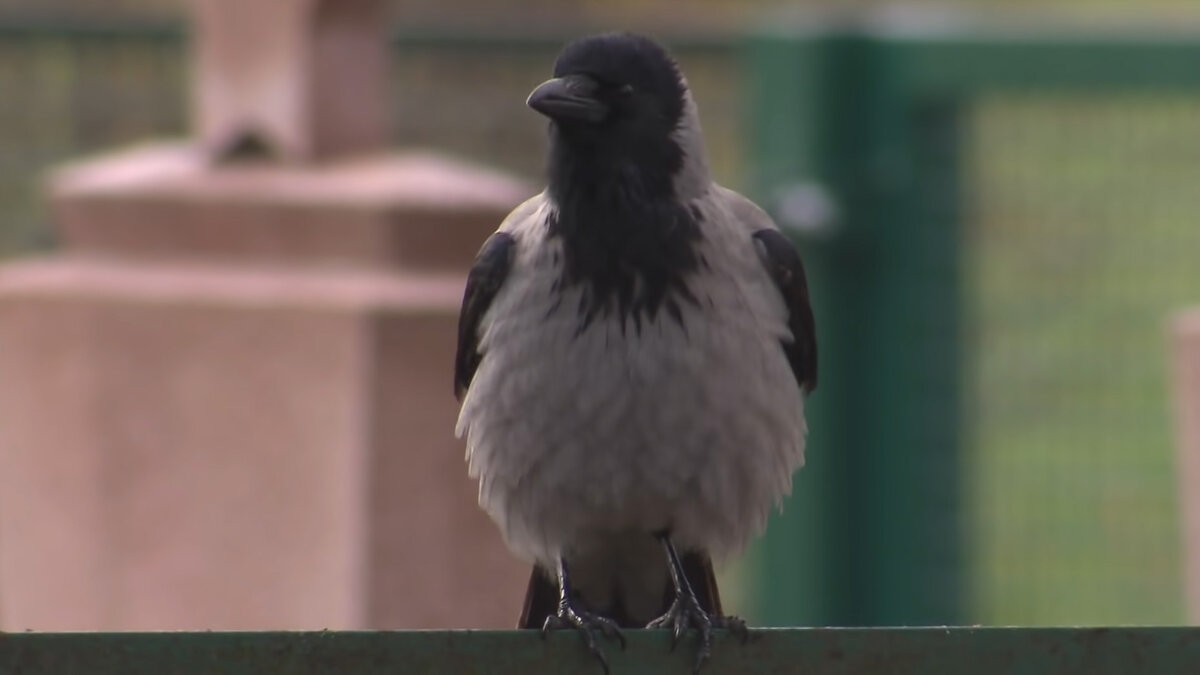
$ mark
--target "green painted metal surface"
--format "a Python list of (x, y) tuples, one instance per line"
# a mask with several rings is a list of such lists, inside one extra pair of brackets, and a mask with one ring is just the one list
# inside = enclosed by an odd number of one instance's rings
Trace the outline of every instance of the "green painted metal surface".
[[(771, 515), (766, 536), (752, 546), (750, 556), (760, 571), (755, 583), (755, 619), (768, 625), (818, 625), (825, 622), (846, 625), (849, 621), (836, 621), (834, 611), (849, 591), (850, 575), (841, 573), (847, 547), (840, 488), (850, 480), (845, 455), (821, 450), (848, 446), (855, 429), (835, 421), (840, 401), (850, 394), (845, 375), (854, 365), (846, 360), (855, 350), (854, 345), (830, 337), (848, 333), (843, 327), (855, 312), (849, 302), (833, 303), (822, 280), (834, 271), (845, 248), (834, 241), (801, 241), (817, 324), (820, 365), (818, 391), (805, 405), (810, 423), (806, 466), (794, 476), (793, 492), (781, 515)], [(838, 76), (832, 65), (834, 48), (831, 39), (805, 40), (764, 38), (752, 42), (746, 54), (747, 93), (753, 112), (747, 134), (752, 160), (749, 165), (759, 204), (769, 204), (775, 189), (797, 178), (831, 183), (844, 169), (836, 146), (849, 139), (836, 138), (838, 111), (832, 104)]]
[[(757, 104), (750, 138), (761, 168), (756, 196), (768, 205), (792, 181), (813, 181), (825, 187), (836, 200), (839, 215), (826, 232), (799, 233), (818, 325), (820, 385), (810, 401), (808, 465), (797, 475), (793, 499), (768, 528), (768, 535), (756, 554), (764, 567), (758, 604), (759, 618), (771, 625), (926, 625), (961, 621), (961, 571), (956, 518), (958, 513), (956, 328), (957, 246), (949, 235), (936, 247), (927, 246), (928, 237), (913, 237), (913, 228), (936, 227), (951, 232), (956, 199), (951, 192), (932, 200), (914, 190), (928, 171), (943, 185), (955, 174), (954, 100), (918, 101), (902, 85), (887, 45), (864, 35), (842, 33), (796, 39), (775, 33), (761, 37), (750, 46), (751, 97)], [(921, 284), (897, 284), (895, 279), (919, 277)]]
[(779, 196), (798, 185), (818, 185), (831, 196), (837, 215), (831, 222), (791, 229), (806, 261), (818, 329), (820, 385), (808, 404), (808, 463), (796, 476), (794, 494), (753, 552), (758, 569), (755, 617), (770, 625), (933, 625), (968, 621), (962, 482), (964, 420), (963, 275), (960, 265), (963, 233), (964, 116), (976, 96), (1008, 91), (1132, 92), (1200, 91), (1200, 35), (1092, 33), (1064, 30), (1004, 31), (927, 19), (923, 22), (864, 21), (861, 25), (773, 24), (750, 37), (745, 48), (752, 194), (787, 227)]
[[(543, 642), (535, 631), (415, 631), (411, 632), (355, 632), (0, 634), (0, 673), (7, 675), (136, 675), (145, 674), (200, 675), (393, 675), (400, 673), (492, 674), (601, 673), (573, 633), (555, 633)], [(1150, 675), (1193, 675), (1200, 670), (1200, 628), (1078, 628), (1012, 629), (930, 628), (926, 629), (796, 629), (758, 630), (745, 646), (732, 636), (720, 635), (715, 641), (713, 658), (703, 671), (711, 674), (932, 675)], [(613, 675), (690, 673), (690, 638), (671, 654), (666, 631), (630, 631), (627, 651), (609, 648)]]
[(1066, 91), (1125, 89), (1129, 90), (1194, 89), (1200, 85), (1200, 36), (1174, 32), (1153, 36), (1143, 35), (1059, 33), (1023, 34), (984, 32), (953, 35), (881, 35), (880, 39), (887, 41), (911, 88), (920, 92), (953, 92), (968, 93), (1015, 88)]

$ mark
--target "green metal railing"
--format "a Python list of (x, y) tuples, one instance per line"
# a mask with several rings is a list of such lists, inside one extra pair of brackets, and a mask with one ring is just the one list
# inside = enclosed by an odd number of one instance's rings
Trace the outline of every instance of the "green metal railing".
[[(1133, 36), (1046, 30), (1004, 31), (965, 27), (919, 30), (878, 23), (821, 28), (772, 27), (753, 38), (745, 61), (755, 110), (749, 124), (754, 192), (803, 243), (819, 331), (821, 384), (810, 404), (809, 465), (797, 475), (795, 494), (757, 553), (765, 581), (759, 595), (763, 619), (774, 625), (921, 625), (1018, 616), (1020, 621), (1180, 619), (1177, 545), (1161, 319), (1173, 303), (1200, 296), (1197, 268), (1170, 250), (1197, 250), (1195, 188), (1200, 176), (1199, 117), (1177, 116), (1169, 128), (1145, 129), (1154, 112), (1178, 104), (1200, 113), (1200, 37), (1169, 32)], [(1104, 124), (1130, 95), (1143, 97), (1115, 136)], [(1131, 202), (1148, 214), (1122, 229), (1105, 214), (1127, 212)], [(1018, 138), (995, 132), (997, 120), (1024, 119)], [(1162, 170), (1138, 174), (1138, 160), (1162, 156)], [(1043, 235), (1016, 240), (1026, 220)], [(1172, 147), (1195, 149), (1177, 161), (1165, 154)], [(1039, 587), (1037, 564), (1052, 570)], [(1017, 116), (1032, 104), (1042, 117)], [(1042, 274), (1044, 286), (1019, 285)], [(1020, 400), (1047, 401), (1020, 409)]]
[[(171, 673), (175, 675), (385, 675), (431, 673), (506, 675), (602, 672), (573, 633), (555, 633), (543, 642), (535, 631), (415, 631), (407, 632), (0, 634), (0, 672), (24, 675), (130, 675)], [(1119, 675), (1193, 675), (1200, 660), (1200, 629), (1173, 628), (1071, 629), (798, 629), (757, 631), (745, 646), (726, 634), (716, 637), (712, 659), (701, 672), (726, 675), (778, 673), (849, 675), (884, 673), (891, 675)], [(627, 650), (609, 649), (613, 675), (654, 675), (691, 672), (690, 638), (672, 653), (666, 631), (631, 631)]]

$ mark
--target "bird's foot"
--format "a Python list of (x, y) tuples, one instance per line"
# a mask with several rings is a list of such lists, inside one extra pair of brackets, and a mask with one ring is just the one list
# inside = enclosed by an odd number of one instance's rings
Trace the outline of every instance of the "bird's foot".
[(596, 640), (596, 632), (601, 633), (604, 637), (617, 640), (622, 650), (626, 648), (626, 641), (617, 624), (610, 619), (573, 606), (565, 602), (560, 604), (557, 614), (547, 617), (542, 628), (543, 639), (552, 630), (573, 628), (579, 632), (587, 648), (599, 661), (606, 675), (610, 672), (607, 658)]
[(699, 631), (699, 645), (692, 673), (698, 673), (711, 654), (712, 630), (717, 629), (724, 629), (741, 638), (743, 643), (748, 639), (749, 633), (745, 621), (735, 616), (715, 616), (705, 612), (694, 595), (684, 594), (677, 594), (676, 598), (665, 614), (646, 625), (649, 629), (667, 628), (672, 630), (672, 652), (683, 634), (692, 626)]

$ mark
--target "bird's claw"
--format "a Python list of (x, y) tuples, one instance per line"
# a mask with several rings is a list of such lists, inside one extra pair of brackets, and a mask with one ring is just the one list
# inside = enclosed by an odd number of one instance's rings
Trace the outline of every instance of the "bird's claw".
[(649, 623), (647, 629), (667, 628), (672, 631), (671, 651), (674, 651), (680, 639), (690, 626), (696, 628), (699, 633), (699, 645), (692, 673), (699, 673), (704, 663), (711, 656), (712, 629), (725, 629), (738, 636), (744, 644), (750, 635), (744, 620), (734, 616), (712, 616), (705, 611), (694, 596), (680, 593), (665, 614)]
[(626, 648), (626, 640), (616, 623), (608, 618), (567, 605), (561, 605), (556, 615), (548, 616), (543, 624), (542, 631), (543, 640), (551, 630), (572, 628), (578, 631), (587, 648), (599, 661), (606, 675), (610, 672), (607, 658), (597, 642), (594, 632), (599, 631), (604, 637), (617, 640), (622, 650)]

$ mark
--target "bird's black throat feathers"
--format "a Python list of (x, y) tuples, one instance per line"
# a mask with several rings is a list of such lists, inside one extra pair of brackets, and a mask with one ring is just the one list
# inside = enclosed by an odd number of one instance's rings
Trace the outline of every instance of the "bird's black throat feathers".
[(547, 217), (548, 235), (562, 239), (563, 257), (560, 279), (555, 290), (581, 284), (583, 291), (578, 309), (581, 331), (597, 318), (616, 313), (624, 327), (631, 322), (635, 331), (640, 331), (643, 320), (653, 320), (662, 309), (682, 325), (681, 303), (697, 303), (696, 298), (688, 286), (688, 275), (701, 264), (694, 246), (700, 235), (695, 215), (685, 207), (666, 200), (632, 205), (625, 205), (588, 200), (567, 201)]
[(675, 190), (676, 177), (684, 167), (685, 153), (674, 133), (684, 119), (686, 86), (675, 63), (663, 49), (647, 39), (625, 34), (606, 34), (572, 44), (560, 57), (553, 70), (556, 77), (583, 74), (595, 79), (612, 113), (597, 125), (567, 120), (551, 121), (547, 193), (555, 207), (547, 218), (548, 236), (561, 238), (563, 257), (559, 289), (577, 285), (584, 287), (579, 310), (581, 331), (597, 318), (617, 313), (622, 323), (639, 331), (644, 320), (653, 320), (660, 310), (682, 323), (681, 303), (697, 302), (687, 284), (688, 275), (702, 264), (695, 245), (700, 238), (699, 211), (680, 200)]

